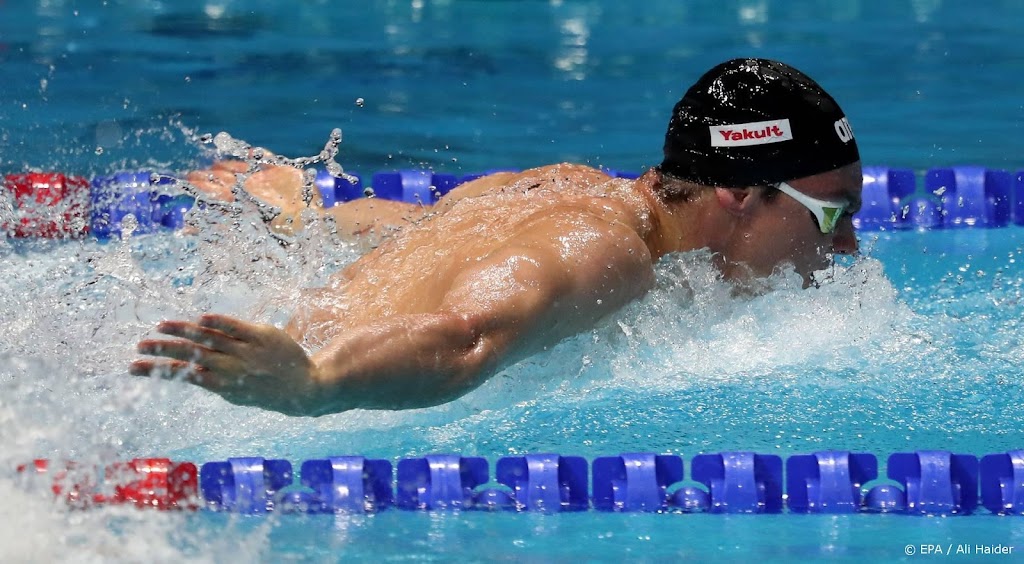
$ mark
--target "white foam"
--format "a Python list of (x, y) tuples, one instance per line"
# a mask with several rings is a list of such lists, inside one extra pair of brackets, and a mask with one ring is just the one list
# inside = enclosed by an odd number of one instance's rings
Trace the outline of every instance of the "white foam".
[[(772, 291), (751, 297), (736, 297), (733, 285), (723, 282), (705, 252), (669, 256), (658, 265), (658, 286), (646, 296), (607, 319), (600, 327), (567, 341), (506, 371), (506, 377), (490, 382), (473, 397), (475, 406), (493, 408), (500, 404), (487, 398), (530, 400), (538, 390), (559, 394), (575, 387), (574, 394), (606, 391), (610, 387), (633, 390), (669, 390), (760, 375), (784, 376), (787, 370), (815, 366), (827, 371), (862, 370), (884, 357), (921, 344), (907, 339), (917, 316), (900, 300), (877, 260), (862, 258), (848, 266), (836, 266), (829, 279), (816, 288), (803, 289), (801, 278), (792, 271), (781, 272), (766, 282)], [(565, 376), (552, 382), (551, 373)], [(534, 393), (521, 391), (524, 386)]]
[[(233, 207), (207, 206), (190, 217), (199, 234), (168, 233), (128, 238), (103, 244), (91, 240), (61, 243), (0, 241), (0, 435), (0, 542), (0, 561), (142, 561), (255, 559), (266, 547), (266, 530), (235, 531), (225, 536), (193, 534), (190, 542), (180, 543), (183, 515), (119, 508), (69, 512), (46, 491), (29, 493), (17, 486), (13, 468), (35, 458), (84, 460), (97, 464), (138, 457), (161, 456), (198, 449), (214, 457), (253, 455), (271, 456), (283, 437), (309, 436), (310, 420), (236, 407), (191, 385), (128, 376), (127, 367), (135, 357), (135, 343), (148, 335), (159, 320), (191, 318), (211, 310), (266, 322), (281, 321), (299, 298), (297, 289), (322, 283), (332, 266), (349, 262), (358, 256), (353, 248), (330, 235), (328, 226), (318, 222), (286, 249), (264, 225), (254, 204), (244, 201)], [(201, 542), (201, 555), (193, 550)]]

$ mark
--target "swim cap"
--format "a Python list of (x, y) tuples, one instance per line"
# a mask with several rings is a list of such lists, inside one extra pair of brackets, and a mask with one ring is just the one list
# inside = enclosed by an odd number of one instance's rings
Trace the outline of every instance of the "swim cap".
[(734, 59), (716, 66), (702, 76), (675, 106), (666, 135), (661, 170), (673, 176), (705, 185), (732, 187), (767, 185), (817, 174), (841, 167), (859, 160), (859, 152), (849, 124), (835, 100), (808, 76), (787, 64), (765, 59)]

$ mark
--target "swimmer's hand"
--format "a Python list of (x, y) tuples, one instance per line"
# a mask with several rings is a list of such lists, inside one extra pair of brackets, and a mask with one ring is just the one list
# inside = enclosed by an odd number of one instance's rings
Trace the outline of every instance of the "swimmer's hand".
[(319, 415), (320, 392), (313, 363), (302, 348), (284, 331), (273, 326), (249, 323), (225, 315), (205, 314), (196, 323), (184, 321), (164, 321), (156, 327), (157, 332), (179, 338), (166, 340), (147, 339), (140, 342), (137, 349), (139, 353), (164, 358), (138, 360), (131, 364), (130, 371), (134, 375), (160, 377), (170, 379), (179, 378), (217, 393), (228, 401), (239, 405), (256, 406), (292, 415)]
[[(296, 214), (306, 207), (302, 198), (303, 190), (303, 179), (301, 170), (288, 166), (264, 164), (246, 179), (243, 186), (247, 193), (267, 204), (280, 208), (284, 214)], [(215, 163), (208, 169), (189, 172), (186, 178), (190, 184), (213, 199), (225, 201), (234, 201), (233, 187), (239, 180), (239, 176), (248, 172), (248, 164), (242, 161), (224, 160)]]
[[(252, 173), (245, 179), (242, 186), (246, 194), (265, 205), (275, 207), (280, 212), (270, 222), (270, 226), (274, 231), (292, 236), (303, 227), (301, 212), (308, 207), (322, 209), (322, 201), (317, 190), (312, 191), (312, 202), (307, 206), (304, 196), (303, 172), (291, 166), (261, 164), (259, 170)], [(209, 169), (190, 172), (185, 178), (191, 185), (211, 199), (230, 202), (235, 200), (234, 187), (248, 171), (248, 165), (241, 161), (224, 160), (216, 163)]]

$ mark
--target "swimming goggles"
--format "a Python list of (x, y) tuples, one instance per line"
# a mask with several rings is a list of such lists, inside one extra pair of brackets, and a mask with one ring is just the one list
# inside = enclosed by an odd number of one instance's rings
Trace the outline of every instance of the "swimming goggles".
[(822, 200), (806, 195), (784, 182), (779, 182), (775, 187), (807, 208), (815, 219), (820, 230), (824, 234), (830, 234), (834, 232), (846, 209), (850, 206), (850, 202), (846, 200)]

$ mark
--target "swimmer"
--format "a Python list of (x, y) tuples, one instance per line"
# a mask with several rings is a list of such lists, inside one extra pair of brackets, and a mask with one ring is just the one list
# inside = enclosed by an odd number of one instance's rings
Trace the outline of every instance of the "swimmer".
[[(585, 165), (561, 164), (485, 177), (458, 187), (429, 209), (369, 199), (324, 210), (356, 228), (376, 213), (384, 224), (405, 225), (383, 239), (379, 246), (341, 271), (282, 328), (209, 313), (194, 321), (164, 321), (155, 330), (173, 338), (141, 340), (137, 352), (154, 357), (133, 362), (132, 374), (179, 378), (217, 393), (230, 402), (297, 415), (320, 415), (354, 409), (406, 409), (438, 405), (462, 396), (505, 367), (583, 331), (652, 288), (655, 262), (668, 253), (708, 249), (724, 278), (743, 286), (788, 265), (812, 285), (814, 272), (828, 266), (834, 255), (858, 251), (851, 216), (860, 208), (862, 173), (857, 146), (847, 119), (832, 97), (808, 76), (783, 63), (761, 59), (733, 59), (711, 69), (692, 86), (674, 108), (665, 138), (663, 162), (635, 180), (615, 179)], [(293, 216), (300, 210), (301, 175), (286, 168), (270, 168), (251, 177), (247, 189)], [(206, 190), (217, 191), (217, 177), (234, 175), (230, 164), (198, 176)]]

